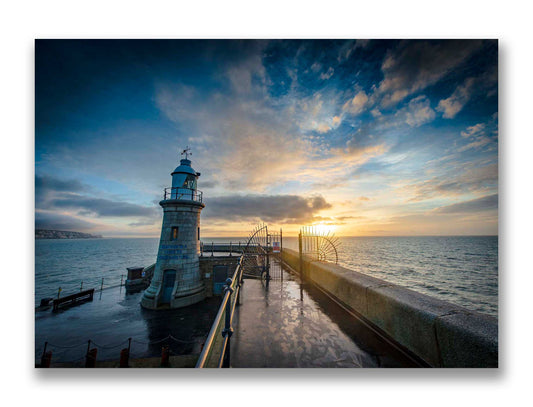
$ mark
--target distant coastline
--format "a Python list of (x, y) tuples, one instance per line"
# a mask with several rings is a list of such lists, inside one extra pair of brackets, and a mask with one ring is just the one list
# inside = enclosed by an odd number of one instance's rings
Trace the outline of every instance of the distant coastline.
[(52, 230), (36, 229), (35, 232), (35, 239), (83, 239), (102, 238), (102, 235), (93, 235), (86, 233), (67, 231)]

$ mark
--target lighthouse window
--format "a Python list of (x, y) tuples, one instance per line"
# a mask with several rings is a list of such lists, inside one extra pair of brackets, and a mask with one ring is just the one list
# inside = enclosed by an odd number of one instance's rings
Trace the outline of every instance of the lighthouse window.
[(171, 239), (169, 240), (177, 240), (178, 238), (178, 229), (180, 228), (176, 227), (172, 227), (171, 230)]
[(196, 177), (192, 175), (187, 175), (187, 177), (184, 182), (183, 187), (183, 188), (192, 189), (196, 189)]

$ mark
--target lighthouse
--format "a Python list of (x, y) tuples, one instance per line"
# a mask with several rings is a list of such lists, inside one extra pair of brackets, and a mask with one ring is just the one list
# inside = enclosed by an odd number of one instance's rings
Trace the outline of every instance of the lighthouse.
[(188, 158), (191, 153), (188, 147), (180, 154), (185, 155), (185, 159), (180, 159), (180, 165), (171, 173), (172, 179), (172, 187), (164, 190), (163, 200), (159, 202), (163, 210), (163, 219), (157, 259), (151, 284), (144, 292), (141, 303), (144, 308), (153, 309), (179, 308), (199, 302), (205, 298), (205, 291), (199, 268), (200, 240), (200, 213), (205, 206), (202, 202), (202, 192), (197, 190), (197, 181), (200, 174), (191, 167), (191, 162)]

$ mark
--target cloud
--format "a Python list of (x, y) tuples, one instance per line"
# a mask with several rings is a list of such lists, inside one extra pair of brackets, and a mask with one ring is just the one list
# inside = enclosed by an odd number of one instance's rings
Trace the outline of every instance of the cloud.
[[(171, 120), (176, 123), (188, 133), (189, 137), (188, 141), (195, 151), (195, 159), (202, 163), (202, 172), (221, 187), (230, 187), (234, 190), (262, 190), (276, 180), (280, 182), (290, 176), (295, 168), (304, 163), (309, 147), (307, 142), (298, 136), (291, 121), (273, 107), (263, 98), (244, 97), (234, 93), (226, 94), (194, 95), (185, 98), (181, 92), (182, 84), (160, 86), (157, 91), (156, 102), (160, 110)], [(309, 115), (320, 111), (320, 101), (315, 101), (315, 105), (309, 107)], [(319, 121), (315, 121), (314, 128), (318, 129)]]
[(106, 229), (106, 225), (99, 222), (94, 222), (95, 218), (130, 218), (134, 220), (129, 226), (153, 225), (160, 217), (160, 213), (155, 206), (146, 206), (123, 201), (91, 196), (100, 193), (81, 181), (75, 180), (62, 179), (46, 175), (39, 175), (35, 177), (36, 215), (36, 227), (61, 230), (91, 231), (101, 231)]
[(322, 67), (321, 63), (315, 62), (311, 65), (311, 70), (316, 73), (320, 71)]
[(76, 192), (85, 191), (89, 188), (87, 185), (75, 179), (60, 179), (52, 177), (45, 175), (41, 176), (36, 174), (35, 181), (35, 186), (36, 190), (42, 191), (49, 190), (59, 191)]
[(497, 139), (497, 116), (493, 116), (488, 122), (484, 123), (479, 123), (475, 125), (467, 127), (466, 130), (460, 132), (462, 138), (467, 138), (470, 142), (468, 144), (464, 145), (456, 150), (459, 152), (463, 152), (472, 149), (480, 148), (493, 142), (493, 139)]
[(52, 212), (35, 211), (35, 228), (38, 229), (58, 230), (73, 231), (81, 231), (97, 229), (101, 225), (71, 216)]
[(352, 114), (358, 114), (363, 111), (369, 99), (365, 91), (360, 91), (350, 100), (346, 102), (343, 106), (343, 111), (346, 111)]
[(114, 201), (107, 199), (86, 197), (84, 196), (71, 196), (66, 198), (53, 199), (50, 203), (53, 206), (57, 208), (65, 208), (72, 209), (86, 213), (93, 213), (98, 216), (103, 217), (153, 217), (158, 216), (158, 210), (154, 207), (150, 207), (119, 201)]
[(371, 41), (368, 39), (360, 39), (358, 40), (354, 40), (346, 41), (339, 51), (337, 59), (338, 62), (343, 62), (349, 59), (352, 53), (358, 48), (366, 48)]
[(494, 210), (498, 210), (498, 194), (494, 194), (479, 198), (437, 208), (433, 211), (434, 213), (445, 214), (470, 213), (475, 213), (483, 211)]
[(156, 220), (155, 219), (151, 221), (142, 221), (129, 223), (128, 226), (134, 227), (149, 226), (154, 225), (154, 224)]
[(330, 67), (326, 70), (328, 71), (320, 74), (320, 78), (321, 80), (325, 80), (329, 79), (333, 76), (334, 72), (334, 68)]
[(244, 58), (236, 63), (229, 65), (226, 70), (226, 74), (234, 90), (239, 94), (248, 94), (254, 91), (254, 80), (258, 80), (262, 86), (266, 83), (266, 71), (262, 62), (262, 58), (264, 51), (268, 45), (268, 41), (244, 41), (242, 42), (236, 42), (236, 48), (243, 52)]
[(382, 70), (384, 77), (377, 88), (376, 93), (381, 100), (382, 107), (391, 107), (410, 95), (436, 83), (466, 60), (481, 47), (482, 42), (477, 40), (448, 40), (444, 41), (403, 41), (394, 49), (388, 52), (382, 63)]
[(482, 135), (484, 135), (484, 130), (486, 126), (484, 123), (479, 123), (475, 125), (467, 127), (466, 131), (461, 131), (461, 136), (467, 138), (472, 137), (476, 137)]
[(433, 120), (436, 115), (434, 111), (430, 106), (430, 101), (426, 96), (422, 95), (409, 101), (407, 107), (407, 111), (405, 112), (406, 118), (405, 120), (408, 125), (412, 127), (418, 127)]
[(463, 84), (458, 86), (450, 97), (447, 98), (440, 101), (437, 107), (437, 111), (443, 112), (443, 118), (453, 118), (461, 111), (463, 107), (471, 98), (472, 88), (474, 84), (474, 78), (467, 78)]
[(75, 179), (60, 179), (45, 175), (35, 175), (35, 197), (36, 205), (42, 205), (54, 192), (61, 193), (76, 193), (90, 190), (89, 186)]
[(478, 94), (484, 91), (489, 91), (485, 96), (489, 96), (497, 91), (497, 67), (490, 67), (487, 71), (476, 77), (469, 77), (465, 79), (463, 83), (459, 85), (449, 97), (440, 101), (437, 107), (437, 110), (443, 113), (444, 118), (452, 119), (457, 115), (476, 93)]
[(409, 202), (417, 202), (435, 198), (449, 197), (456, 196), (463, 194), (480, 194), (494, 191), (497, 187), (498, 179), (498, 164), (496, 163), (476, 167), (469, 163), (460, 165), (456, 164), (454, 168), (439, 176), (427, 180), (402, 187), (398, 192), (407, 194)]
[(479, 137), (477, 140), (470, 143), (461, 147), (456, 151), (461, 152), (463, 152), (468, 150), (477, 148), (482, 147), (490, 143), (491, 143), (491, 139), (487, 137)]
[(230, 221), (260, 221), (282, 223), (294, 223), (299, 224), (311, 222), (319, 211), (333, 207), (321, 196), (304, 197), (296, 195), (250, 195), (238, 195), (213, 197), (206, 201), (206, 207), (202, 215), (207, 219), (218, 219)]

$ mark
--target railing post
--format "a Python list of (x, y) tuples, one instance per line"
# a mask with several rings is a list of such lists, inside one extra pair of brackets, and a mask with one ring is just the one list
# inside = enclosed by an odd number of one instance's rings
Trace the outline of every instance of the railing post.
[(231, 295), (233, 292), (231, 285), (232, 280), (228, 278), (226, 281), (225, 292), (229, 292), (228, 299), (226, 303), (225, 316), (225, 327), (222, 332), (222, 335), (225, 339), (227, 336), (227, 343), (223, 360), (222, 368), (229, 368), (230, 366), (231, 351), (230, 340), (233, 330), (231, 326)]
[(243, 287), (244, 281), (242, 277), (243, 277), (243, 272), (241, 264), (243, 263), (239, 263), (238, 267), (239, 267), (237, 279), (239, 288), (238, 294), (236, 299), (237, 303), (237, 305), (241, 305), (242, 303), (241, 298)]
[(299, 237), (299, 259), (300, 277), (302, 283), (303, 281), (303, 262), (302, 243), (302, 234), (300, 230)]
[(230, 257), (232, 257), (232, 243), (230, 240)]
[(267, 244), (266, 251), (267, 262), (266, 267), (266, 273), (267, 283), (270, 279), (270, 254), (268, 245)]

